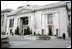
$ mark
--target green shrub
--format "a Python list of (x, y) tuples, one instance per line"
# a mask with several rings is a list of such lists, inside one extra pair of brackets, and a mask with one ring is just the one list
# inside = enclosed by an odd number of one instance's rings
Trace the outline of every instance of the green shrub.
[(35, 31), (34, 34), (35, 35), (36, 35)]
[(30, 34), (32, 34), (32, 30), (31, 29)]
[(38, 35), (39, 36), (40, 36), (39, 32)]
[(30, 29), (28, 25), (26, 32), (25, 31), (24, 35), (30, 35)]
[(19, 28), (18, 25), (15, 31), (15, 34), (18, 35), (19, 35)]

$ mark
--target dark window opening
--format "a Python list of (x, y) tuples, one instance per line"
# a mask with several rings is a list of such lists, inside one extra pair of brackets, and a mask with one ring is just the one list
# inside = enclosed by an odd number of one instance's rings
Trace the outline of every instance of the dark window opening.
[(28, 25), (28, 17), (21, 17), (22, 21), (22, 25)]

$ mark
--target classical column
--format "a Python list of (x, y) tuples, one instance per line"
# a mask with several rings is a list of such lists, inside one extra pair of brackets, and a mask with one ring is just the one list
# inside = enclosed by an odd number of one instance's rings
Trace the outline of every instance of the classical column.
[(36, 24), (35, 13), (35, 9), (34, 12), (34, 23), (35, 33), (36, 31)]

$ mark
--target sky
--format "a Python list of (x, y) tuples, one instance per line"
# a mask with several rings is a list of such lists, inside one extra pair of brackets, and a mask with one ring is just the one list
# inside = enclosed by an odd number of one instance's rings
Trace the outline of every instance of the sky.
[(36, 5), (40, 6), (50, 4), (59, 2), (61, 1), (1, 1), (1, 10), (4, 9), (9, 8), (15, 10), (19, 7), (23, 5), (27, 5), (28, 4), (32, 5)]

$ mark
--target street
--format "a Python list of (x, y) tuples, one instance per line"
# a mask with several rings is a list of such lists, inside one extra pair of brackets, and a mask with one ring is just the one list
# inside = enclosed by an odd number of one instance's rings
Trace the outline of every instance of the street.
[(66, 40), (61, 39), (57, 39), (45, 40), (37, 40), (25, 39), (24, 36), (16, 36), (18, 37), (14, 36), (10, 36), (9, 38), (10, 42), (9, 40), (10, 46), (9, 48), (66, 48), (71, 45), (71, 39), (64, 39)]

